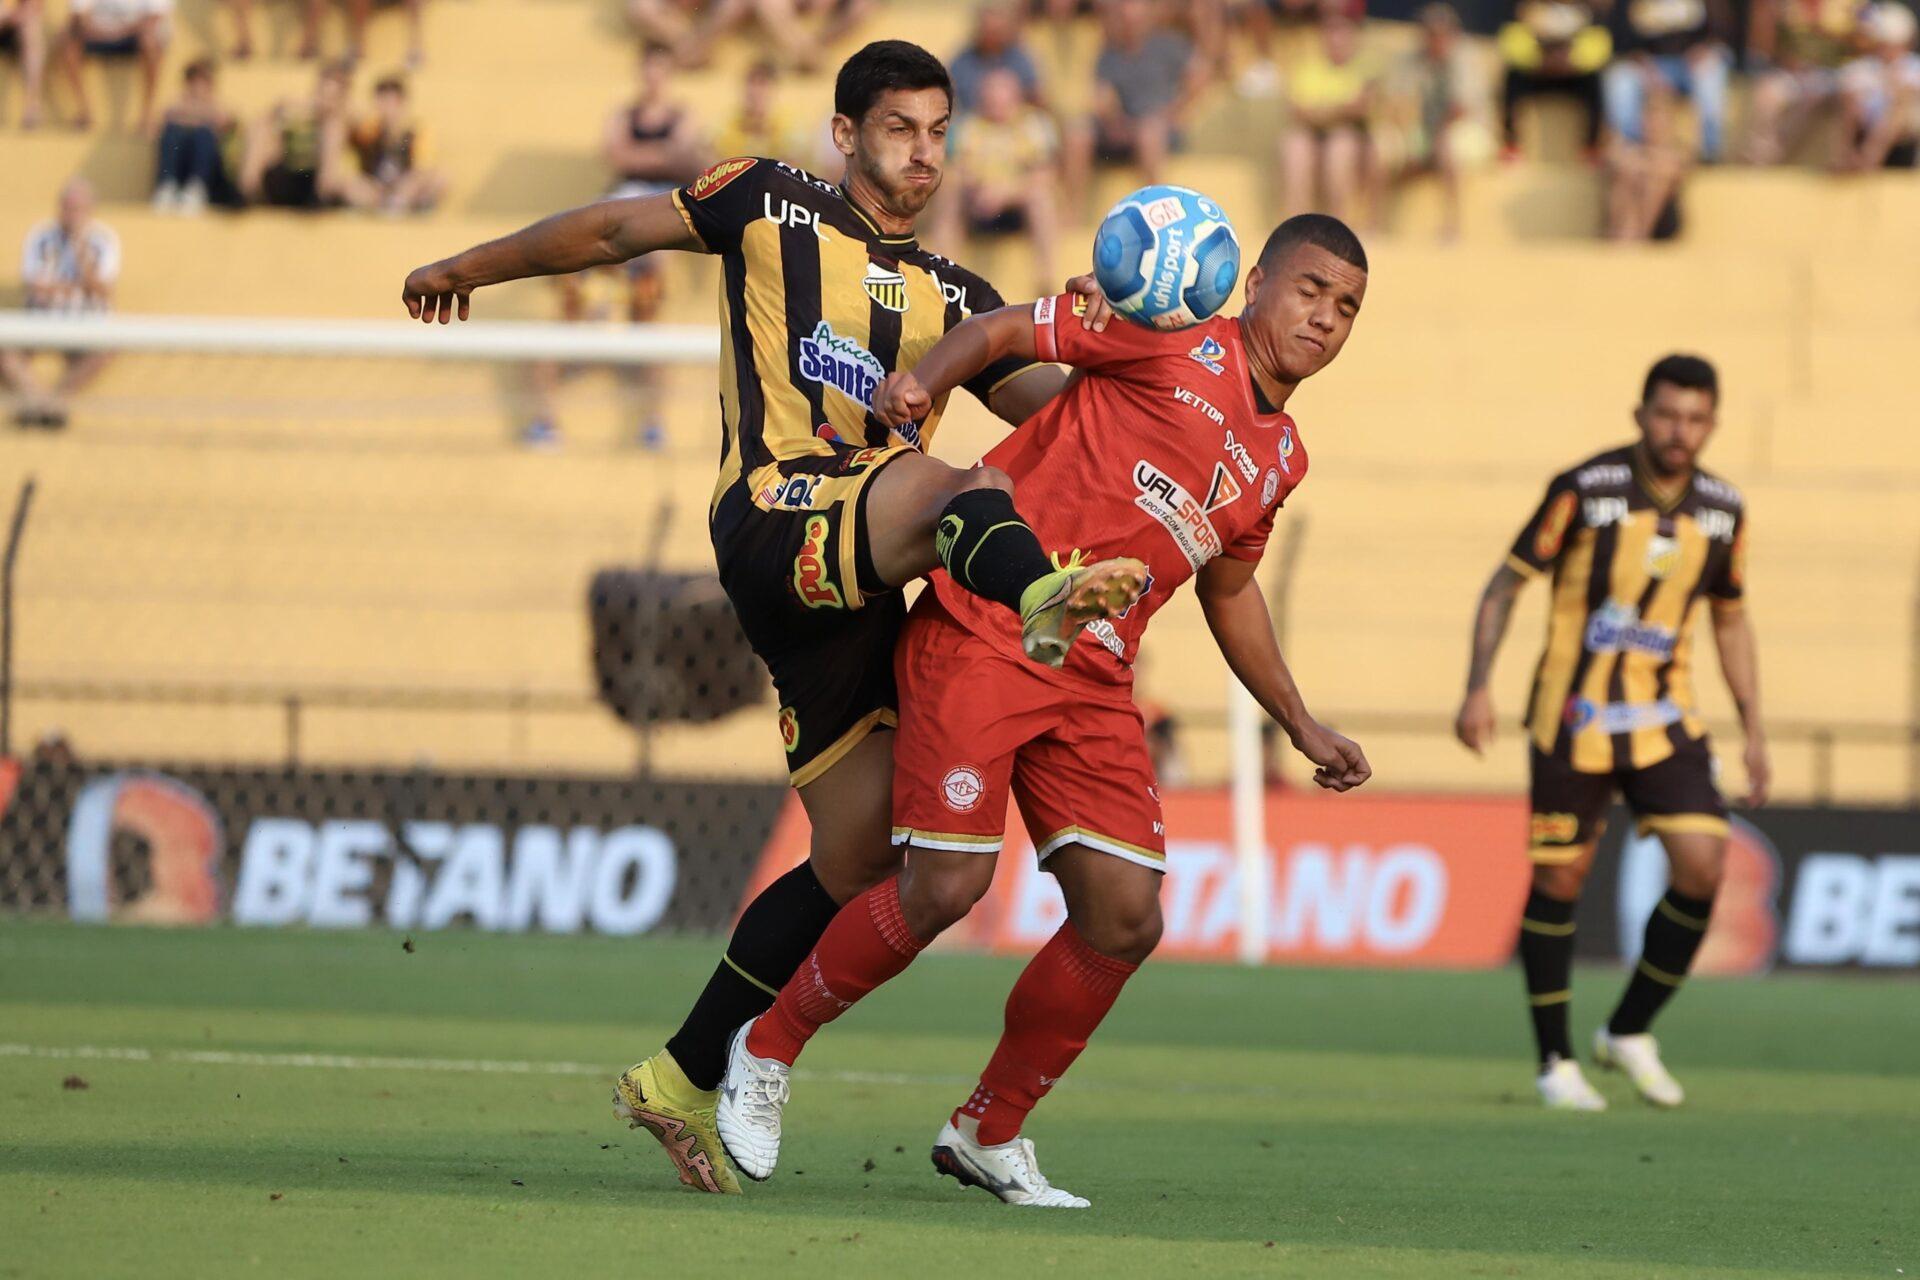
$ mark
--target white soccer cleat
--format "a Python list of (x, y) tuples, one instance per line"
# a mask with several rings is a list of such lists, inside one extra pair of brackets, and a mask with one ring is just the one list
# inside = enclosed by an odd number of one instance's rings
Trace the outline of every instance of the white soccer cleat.
[(1536, 1085), (1544, 1105), (1551, 1110), (1594, 1112), (1606, 1110), (1608, 1105), (1605, 1098), (1586, 1079), (1577, 1062), (1567, 1058), (1556, 1058), (1536, 1076)]
[(730, 1044), (728, 1064), (717, 1094), (717, 1128), (726, 1153), (742, 1174), (755, 1181), (765, 1181), (774, 1171), (779, 1156), (783, 1107), (790, 1098), (789, 1067), (780, 1061), (753, 1056), (745, 1046), (750, 1022), (735, 1032)]
[(1614, 1036), (1603, 1026), (1596, 1030), (1594, 1045), (1594, 1060), (1601, 1068), (1623, 1071), (1643, 1099), (1653, 1105), (1665, 1108), (1679, 1107), (1684, 1101), (1684, 1090), (1663, 1065), (1655, 1038), (1646, 1033)]
[(939, 1134), (931, 1154), (935, 1169), (965, 1185), (985, 1189), (1003, 1202), (1019, 1206), (1074, 1209), (1091, 1207), (1089, 1200), (1052, 1186), (1038, 1169), (1033, 1143), (1022, 1136), (995, 1146), (983, 1146), (977, 1142), (978, 1120), (964, 1116), (957, 1126), (950, 1118)]

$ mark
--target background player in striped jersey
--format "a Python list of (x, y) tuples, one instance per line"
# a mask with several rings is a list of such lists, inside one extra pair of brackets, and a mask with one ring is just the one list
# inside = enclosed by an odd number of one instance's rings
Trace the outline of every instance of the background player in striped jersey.
[[(893, 431), (871, 414), (873, 394), (888, 372), (913, 365), (949, 329), (1002, 301), (986, 280), (918, 246), (913, 227), (940, 183), (952, 89), (941, 62), (912, 43), (881, 40), (858, 51), (838, 72), (833, 137), (848, 163), (838, 184), (769, 158), (733, 157), (672, 192), (579, 208), (411, 273), (403, 288), (409, 313), (427, 322), (466, 318), (472, 289), (525, 276), (567, 274), (665, 249), (712, 253), (721, 259), (720, 467), (708, 514), (720, 580), (781, 701), (778, 722), (791, 776), (812, 826), (811, 857), (748, 904), (709, 983), (666, 1048), (625, 1072), (615, 1086), (619, 1112), (657, 1135), (686, 1185), (710, 1192), (738, 1192), (714, 1133), (713, 1104), (730, 1032), (766, 1007), (842, 903), (897, 868), (888, 808), (897, 702), (891, 659), (905, 610), (898, 588), (944, 563), (957, 581), (1018, 614), (1026, 655), (1057, 666), (1083, 623), (1130, 605), (1144, 581), (1133, 561), (1056, 568), (1013, 505), (1007, 475), (993, 468), (955, 469), (926, 456), (945, 398), (921, 421)], [(1000, 360), (965, 387), (1007, 422), (1022, 423), (1065, 384), (1065, 372), (1029, 358)], [(1104, 301), (1089, 311), (1088, 323), (1103, 325)], [(1090, 276), (1071, 286), (1098, 296)]]
[(1641, 1096), (1660, 1106), (1679, 1106), (1684, 1092), (1665, 1068), (1647, 1028), (1690, 969), (1722, 878), (1728, 822), (1692, 687), (1690, 623), (1703, 596), (1708, 603), (1722, 670), (1746, 733), (1747, 805), (1764, 804), (1771, 770), (1760, 709), (1755, 641), (1744, 607), (1746, 515), (1739, 491), (1696, 465), (1716, 423), (1719, 389), (1714, 367), (1699, 357), (1670, 354), (1651, 367), (1636, 414), (1640, 441), (1598, 455), (1559, 475), (1480, 597), (1466, 692), (1456, 723), (1457, 737), (1478, 754), (1492, 741), (1496, 721), (1487, 681), (1516, 596), (1528, 579), (1551, 571), (1553, 592), (1547, 640), (1536, 674), (1526, 721), (1530, 737), (1533, 883), (1518, 936), (1539, 1053), (1538, 1089), (1548, 1107), (1598, 1111), (1607, 1105), (1575, 1063), (1568, 1029), (1574, 910), (1616, 790), (1635, 813), (1641, 832), (1658, 834), (1669, 856), (1672, 886), (1649, 918), (1640, 962), (1608, 1023), (1595, 1032), (1595, 1062), (1626, 1071)]

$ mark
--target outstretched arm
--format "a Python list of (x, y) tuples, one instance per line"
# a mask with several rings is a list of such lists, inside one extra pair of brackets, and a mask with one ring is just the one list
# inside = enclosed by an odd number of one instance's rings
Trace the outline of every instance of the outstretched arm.
[(1714, 633), (1723, 674), (1736, 706), (1746, 738), (1744, 762), (1748, 777), (1748, 792), (1744, 801), (1750, 808), (1765, 804), (1770, 790), (1771, 766), (1760, 705), (1756, 642), (1746, 610), (1738, 601), (1714, 600), (1711, 605)]
[(1268, 607), (1254, 576), (1255, 562), (1223, 556), (1210, 561), (1195, 578), (1196, 591), (1208, 625), (1228, 665), (1259, 704), (1282, 727), (1296, 749), (1317, 765), (1313, 780), (1322, 787), (1340, 793), (1362, 785), (1371, 775), (1371, 768), (1358, 744), (1320, 725), (1307, 710), (1277, 644)]
[[(926, 418), (935, 402), (1003, 357), (1038, 359), (1031, 304), (1018, 304), (975, 315), (948, 331), (912, 370), (890, 374), (875, 393), (873, 413), (889, 429)], [(1037, 371), (1014, 380), (1009, 387), (1041, 376)]]
[(1509, 564), (1502, 564), (1488, 581), (1479, 599), (1472, 636), (1472, 651), (1465, 695), (1456, 719), (1455, 734), (1462, 743), (1477, 754), (1482, 754), (1494, 738), (1496, 719), (1488, 686), (1495, 657), (1505, 634), (1515, 600), (1527, 579)]
[(408, 274), (402, 297), (410, 315), (426, 322), (468, 319), (470, 295), (474, 289), (512, 280), (538, 276), (570, 274), (593, 267), (623, 262), (645, 253), (665, 249), (699, 250), (704, 247), (682, 218), (670, 194), (600, 202), (557, 214), (509, 235), (477, 246)]

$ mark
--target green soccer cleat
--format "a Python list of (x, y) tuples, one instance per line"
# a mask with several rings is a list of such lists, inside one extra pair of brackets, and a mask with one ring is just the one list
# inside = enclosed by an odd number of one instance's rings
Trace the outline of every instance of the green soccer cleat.
[(1080, 631), (1094, 621), (1118, 616), (1139, 599), (1147, 581), (1147, 567), (1136, 559), (1120, 557), (1083, 565), (1077, 550), (1066, 563), (1028, 586), (1023, 595), (1021, 613), (1023, 650), (1029, 658), (1054, 669), (1062, 665)]
[(635, 1128), (644, 1127), (657, 1138), (675, 1166), (682, 1184), (710, 1194), (741, 1194), (740, 1184), (724, 1159), (716, 1123), (716, 1092), (695, 1087), (669, 1053), (663, 1051), (625, 1071), (615, 1083), (615, 1113)]

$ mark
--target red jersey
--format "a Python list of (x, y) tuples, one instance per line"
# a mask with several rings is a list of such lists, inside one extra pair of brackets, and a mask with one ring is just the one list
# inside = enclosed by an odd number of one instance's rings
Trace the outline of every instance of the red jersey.
[[(1055, 678), (1106, 694), (1129, 688), (1139, 641), (1151, 616), (1208, 561), (1221, 554), (1256, 562), (1264, 551), (1277, 510), (1306, 475), (1308, 456), (1292, 418), (1258, 403), (1238, 318), (1219, 318), (1179, 331), (1156, 331), (1121, 320), (1096, 333), (1083, 327), (1069, 294), (1036, 301), (1032, 314), (1039, 357), (1076, 367), (1084, 374), (986, 456), (983, 463), (1005, 470), (1016, 483), (1016, 501), (1044, 546), (1057, 551), (1079, 548), (1089, 560), (1131, 555), (1149, 566), (1147, 589), (1121, 617), (1088, 627)], [(940, 601), (960, 624), (1023, 662), (1018, 619), (1011, 611), (968, 593), (939, 570), (931, 576)]]

